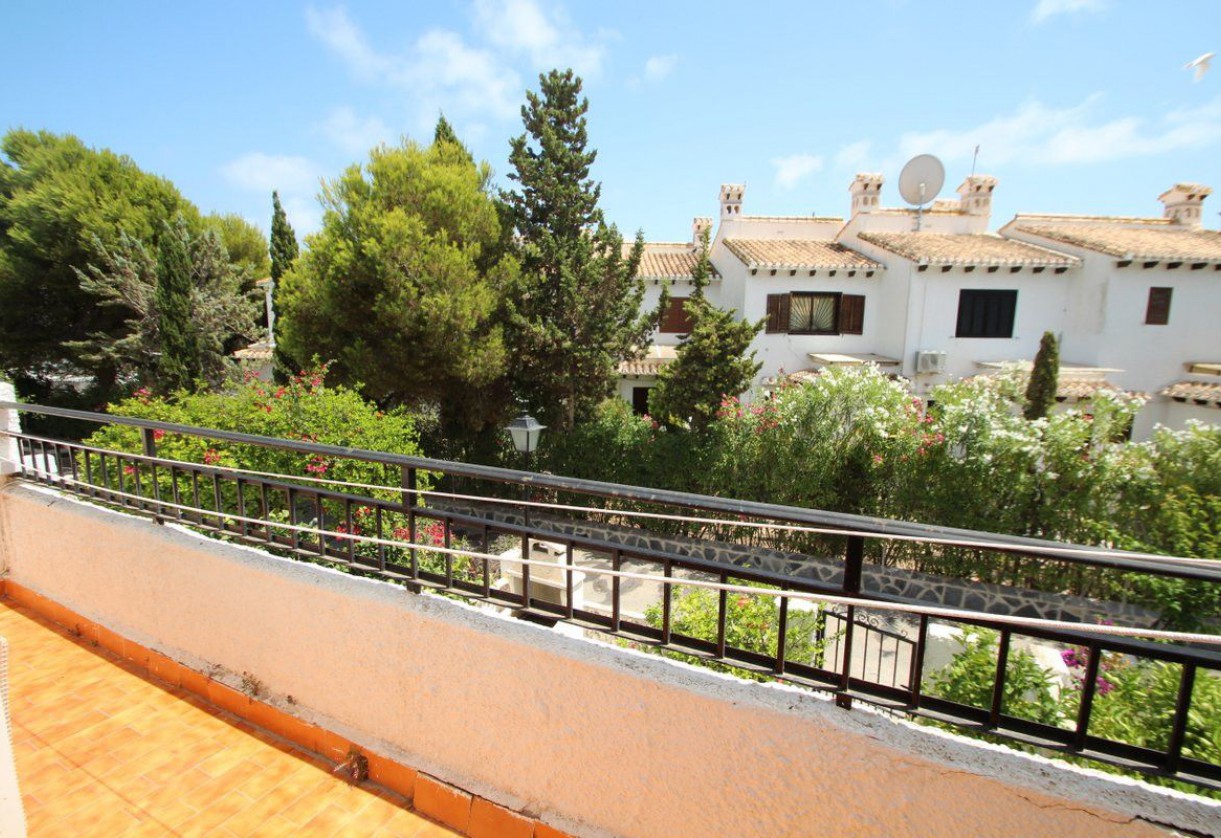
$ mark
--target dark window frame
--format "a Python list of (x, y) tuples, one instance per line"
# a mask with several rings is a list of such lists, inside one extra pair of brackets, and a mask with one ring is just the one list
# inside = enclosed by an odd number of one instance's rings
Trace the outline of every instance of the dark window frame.
[(1149, 292), (1144, 323), (1148, 325), (1169, 325), (1169, 321), (1174, 289), (1170, 287), (1150, 287)]
[(790, 305), (790, 321), (788, 325), (788, 333), (794, 335), (840, 335), (840, 308), (842, 301), (842, 292), (823, 292), (789, 292), (790, 300), (801, 297), (818, 298), (831, 298), (833, 302), (833, 322), (831, 330), (822, 330), (806, 329), (796, 330), (792, 328), (791, 315), (791, 301)]
[(962, 288), (959, 292), (955, 337), (969, 339), (1012, 339), (1015, 330), (1018, 289), (972, 289)]

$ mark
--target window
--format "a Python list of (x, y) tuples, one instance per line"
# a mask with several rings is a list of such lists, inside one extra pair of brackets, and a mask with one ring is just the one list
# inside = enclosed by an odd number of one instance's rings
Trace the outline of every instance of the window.
[(1168, 287), (1150, 287), (1145, 320), (1145, 325), (1168, 325), (1172, 293), (1173, 289)]
[(632, 391), (632, 401), (633, 413), (636, 415), (646, 415), (648, 412), (648, 401), (651, 387), (634, 387)]
[(956, 338), (1012, 338), (1017, 297), (1017, 290), (996, 290), (964, 289), (960, 292), (957, 321)]
[(861, 295), (830, 293), (793, 292), (788, 294), (773, 294), (767, 296), (767, 316), (766, 333), (778, 333), (831, 335), (844, 334), (863, 334), (865, 297)]
[(660, 333), (688, 334), (691, 329), (692, 321), (685, 309), (685, 305), (689, 298), (684, 297), (671, 297), (667, 308), (663, 314), (659, 327)]

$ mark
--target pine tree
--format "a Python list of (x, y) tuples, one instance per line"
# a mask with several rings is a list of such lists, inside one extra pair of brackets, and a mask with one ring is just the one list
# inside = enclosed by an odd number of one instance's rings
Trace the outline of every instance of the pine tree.
[(1048, 331), (1043, 334), (1038, 352), (1034, 360), (1028, 385), (1025, 393), (1026, 403), (1024, 413), (1025, 419), (1032, 420), (1045, 417), (1054, 403), (1058, 387), (1059, 361), (1058, 343), (1054, 335)]
[(192, 321), (191, 290), (191, 265), (187, 245), (189, 238), (185, 220), (180, 214), (172, 226), (164, 223), (158, 243), (156, 299), (159, 321), (161, 352), (158, 364), (159, 387), (165, 392), (192, 388), (200, 372), (200, 359)]
[(281, 205), (277, 192), (273, 191), (273, 213), (269, 249), (271, 260), (271, 277), (276, 284), (291, 267), (298, 254), (298, 243), (294, 232)]
[(517, 283), (505, 290), (515, 392), (547, 423), (566, 429), (610, 393), (619, 362), (640, 351), (659, 319), (660, 311), (640, 315), (645, 285), (636, 275), (643, 249), (642, 237), (628, 250), (616, 228), (606, 224), (598, 205), (600, 186), (589, 176), (597, 151), (587, 148), (586, 114), (589, 101), (581, 97), (582, 82), (571, 70), (540, 75), (540, 93), (529, 91), (522, 112), (525, 133), (511, 141), (509, 178), (517, 182), (516, 190), (503, 194), (508, 216), (521, 241), (522, 272)]
[(715, 418), (724, 396), (736, 396), (748, 388), (761, 366), (754, 358), (753, 351), (748, 358), (745, 353), (765, 322), (738, 321), (735, 311), (722, 310), (709, 303), (703, 294), (711, 271), (708, 257), (709, 235), (705, 229), (700, 257), (692, 273), (693, 292), (685, 304), (685, 310), (692, 322), (690, 334), (678, 349), (676, 359), (661, 370), (649, 399), (649, 413), (668, 427), (685, 427), (698, 431), (707, 427)]

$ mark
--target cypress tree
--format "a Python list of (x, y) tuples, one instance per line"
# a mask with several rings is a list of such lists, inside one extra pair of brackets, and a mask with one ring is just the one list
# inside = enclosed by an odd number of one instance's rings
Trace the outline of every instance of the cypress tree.
[(277, 192), (273, 191), (273, 212), (269, 248), (271, 260), (271, 278), (278, 284), (281, 277), (288, 271), (298, 254), (298, 245), (295, 234), (280, 203)]
[(515, 392), (549, 425), (571, 429), (578, 415), (587, 413), (611, 391), (618, 363), (640, 351), (660, 318), (660, 311), (640, 315), (645, 285), (636, 275), (643, 249), (642, 237), (626, 252), (616, 227), (607, 225), (598, 206), (600, 187), (589, 175), (597, 151), (587, 148), (586, 116), (589, 101), (581, 96), (582, 82), (570, 69), (540, 75), (540, 92), (528, 91), (522, 114), (525, 132), (511, 141), (509, 178), (517, 183), (515, 190), (502, 194), (508, 218), (520, 237), (522, 270), (519, 279), (505, 290)]
[(473, 156), (459, 138), (452, 126), (446, 119), (443, 114), (441, 114), (436, 125), (434, 133), (434, 144), (448, 143), (462, 150), (466, 161), (474, 165), (475, 161)]
[(1024, 415), (1026, 419), (1031, 420), (1045, 417), (1054, 403), (1058, 387), (1059, 361), (1058, 341), (1050, 331), (1045, 331), (1042, 337), (1039, 350), (1034, 360), (1025, 396), (1026, 400)]
[(158, 376), (160, 389), (165, 392), (192, 388), (201, 370), (198, 348), (192, 322), (191, 292), (192, 288), (191, 263), (188, 251), (189, 232), (184, 218), (180, 213), (172, 225), (163, 223), (158, 245), (156, 296), (161, 353), (158, 362)]

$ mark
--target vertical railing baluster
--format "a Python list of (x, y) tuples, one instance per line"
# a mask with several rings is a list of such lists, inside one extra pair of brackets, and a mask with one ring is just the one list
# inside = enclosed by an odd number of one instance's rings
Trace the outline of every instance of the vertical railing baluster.
[[(662, 644), (667, 645), (671, 642), (672, 620), (672, 604), (674, 584), (663, 583), (663, 607)], [(673, 568), (672, 561), (667, 558), (664, 563), (664, 576), (668, 579), (673, 577)]]
[(524, 562), (520, 565), (522, 584), (522, 608), (529, 610), (531, 599), (530, 592), (530, 566), (528, 562), (530, 558), (530, 539), (528, 533), (523, 533), (521, 537), (521, 556)]
[[(444, 552), (446, 588), (452, 588), (454, 579), (453, 568), (453, 554), (449, 552)], [(451, 547), (452, 542), (451, 531), (451, 523), (450, 518), (446, 517), (442, 519), (443, 523), (443, 546), (448, 551)]]
[(377, 553), (377, 561), (379, 571), (384, 572), (386, 568), (386, 558), (385, 545), (381, 542), (385, 538), (384, 531), (384, 524), (383, 509), (379, 504), (375, 508), (375, 517), (376, 537), (378, 538)]
[(316, 533), (318, 542), (317, 547), (319, 556), (325, 558), (327, 555), (327, 542), (324, 534), (325, 530), (325, 509), (321, 493), (314, 492), (316, 521)]
[[(620, 631), (621, 619), (621, 578), (617, 575), (612, 577), (612, 624), (611, 631), (616, 632)], [(612, 569), (619, 572), (621, 564), (621, 552), (617, 549), (612, 550)]]
[[(728, 614), (728, 591), (723, 587), (719, 590), (716, 650), (716, 658), (721, 659), (725, 658)], [(723, 570), (719, 576), (719, 580), (722, 586), (728, 584), (729, 576)]]
[[(402, 505), (407, 518), (408, 541), (413, 545), (417, 543), (417, 526), (415, 509), (417, 505), (417, 473), (414, 467), (402, 467), (400, 475), (400, 482), (402, 490)], [(410, 574), (413, 579), (418, 578), (418, 561), (417, 550), (414, 546), (409, 548)]]
[[(854, 605), (848, 605), (842, 646), (843, 652), (842, 670), (840, 676), (839, 691), (836, 696), (837, 705), (847, 709), (851, 707), (851, 698), (846, 694), (850, 687), (851, 679), (853, 645), (856, 609)], [(864, 536), (853, 535), (848, 537), (845, 555), (845, 562), (842, 587), (845, 593), (852, 595), (860, 592), (863, 569), (864, 545)], [(841, 645), (837, 638), (837, 647)]]
[(574, 582), (573, 578), (574, 550), (572, 542), (570, 541), (566, 543), (565, 559), (566, 571), (566, 616), (570, 621), (574, 616)]
[(1088, 658), (1081, 693), (1077, 720), (1072, 743), (1073, 750), (1079, 751), (1084, 749), (1087, 741), (1088, 729), (1100, 663), (1101, 651), (1097, 643), (1091, 643), (1087, 648)]
[[(490, 577), (489, 561), (486, 557), (482, 559), (482, 594), (485, 598), (490, 597), (490, 592), (491, 588)], [(481, 545), (480, 552), (486, 556), (489, 552), (489, 532), (487, 524), (485, 523), (481, 525)]]
[(345, 498), (344, 504), (345, 512), (345, 525), (347, 530), (348, 540), (348, 558), (349, 562), (354, 564), (356, 556), (355, 551), (356, 545), (353, 516), (352, 511), (352, 502), (350, 498)]
[(996, 728), (999, 724), (1004, 701), (1004, 691), (1007, 678), (1007, 668), (1011, 639), (1011, 633), (1009, 629), (1002, 629), (1000, 633), (1000, 639), (997, 664), (989, 714), (989, 726)]
[(288, 509), (290, 528), (290, 543), (293, 550), (296, 551), (300, 550), (301, 541), (300, 538), (301, 533), (297, 528), (298, 524), (297, 503), (298, 490), (290, 487), (287, 491)]
[(157, 454), (155, 430), (146, 428), (142, 430), (143, 453), (147, 457), (155, 459), (150, 464), (150, 479), (152, 486), (152, 492), (157, 513), (154, 518), (155, 522), (159, 524), (164, 524), (163, 510), (159, 487), (157, 465), (155, 461)]
[(923, 661), (927, 640), (929, 619), (927, 614), (920, 614), (918, 633), (915, 647), (911, 650), (912, 658), (910, 663), (909, 688), (909, 697), (908, 706), (914, 709), (919, 707), (922, 693)]
[[(787, 642), (787, 627), (790, 598), (781, 596), (779, 600), (779, 610), (777, 644), (776, 659), (773, 671), (778, 675), (783, 675), (785, 671), (786, 648)], [(788, 585), (782, 585), (780, 590), (788, 590)]]
[(1182, 666), (1182, 670), (1165, 765), (1166, 771), (1175, 774), (1178, 770), (1185, 738), (1189, 712), (1192, 701), (1196, 671), (1196, 664), (1186, 661)]
[(226, 519), (222, 516), (223, 506), (219, 472), (212, 473), (212, 481), (214, 508), (217, 513), (216, 520), (217, 527), (223, 531), (227, 528)]
[(248, 537), (249, 533), (249, 529), (247, 521), (246, 509), (244, 493), (245, 487), (244, 480), (240, 477), (235, 477), (235, 483), (237, 494), (237, 513), (239, 517), (238, 528), (242, 537)]
[(267, 482), (261, 480), (259, 484), (260, 516), (266, 542), (271, 543), (273, 539), (270, 523), (270, 513)]

